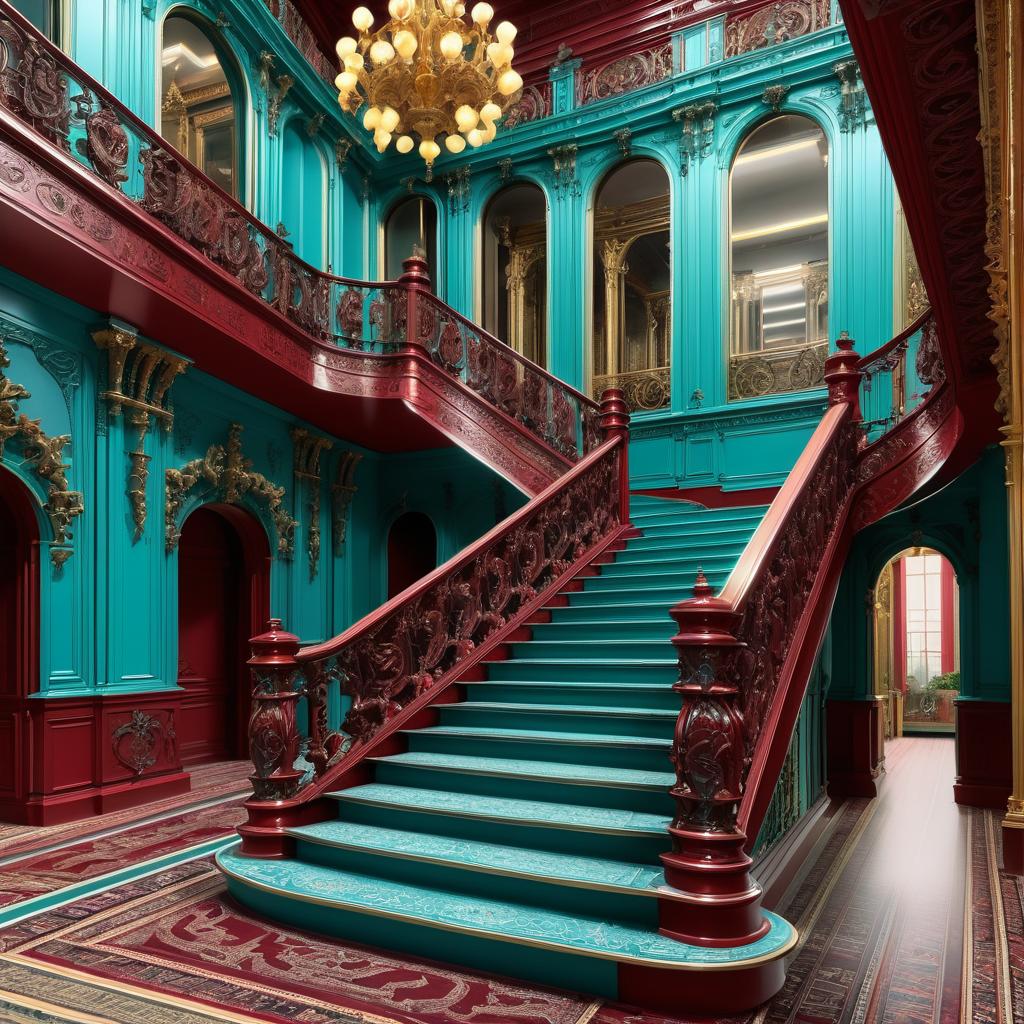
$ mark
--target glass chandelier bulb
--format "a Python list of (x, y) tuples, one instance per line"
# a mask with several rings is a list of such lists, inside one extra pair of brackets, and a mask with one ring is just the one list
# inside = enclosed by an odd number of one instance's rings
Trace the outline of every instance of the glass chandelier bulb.
[(410, 16), (412, 5), (410, 0), (390, 0), (388, 7), (389, 13), (393, 19), (404, 20)]
[(348, 56), (356, 52), (357, 48), (357, 42), (354, 38), (348, 37), (341, 37), (336, 44), (336, 49), (339, 59), (343, 60)]
[(410, 153), (414, 146), (414, 140), (409, 135), (401, 135), (396, 142), (396, 148), (399, 153), (405, 154)]
[(501, 107), (492, 101), (490, 101), (481, 108), (480, 116), (486, 125), (492, 124), (501, 118), (502, 114)]
[(461, 132), (468, 132), (477, 126), (479, 119), (478, 115), (472, 106), (465, 104), (455, 110), (455, 118), (457, 126)]
[(476, 3), (471, 11), (471, 15), (473, 22), (482, 27), (486, 26), (493, 18), (494, 12), (490, 4), (486, 3)]
[(394, 58), (395, 52), (391, 44), (385, 40), (379, 39), (372, 44), (369, 52), (371, 60), (376, 64), (381, 65), (386, 64)]
[(421, 156), (428, 164), (432, 163), (440, 153), (440, 148), (436, 142), (430, 139), (421, 142), (419, 148), (419, 152)]
[(453, 134), (447, 136), (445, 140), (446, 147), (452, 154), (457, 154), (463, 151), (466, 146), (466, 140), (460, 135)]
[(456, 2), (454, 10), (454, 16), (458, 18), (462, 18), (466, 12), (465, 4), (461, 2)]
[(353, 72), (346, 70), (338, 75), (335, 80), (335, 84), (340, 92), (349, 93), (357, 86), (357, 77)]
[(353, 71), (358, 71), (364, 67), (365, 62), (362, 53), (355, 52), (344, 56), (343, 61), (346, 70)]
[(384, 132), (392, 133), (397, 127), (400, 121), (400, 117), (397, 111), (390, 107), (385, 107), (381, 114), (380, 121), (380, 127)]
[(457, 0), (442, 0), (442, 8), (448, 17), (455, 17), (455, 9), (457, 5)]
[(383, 153), (391, 142), (392, 136), (390, 132), (386, 132), (379, 129), (374, 133), (374, 140), (379, 153)]
[(363, 118), (363, 125), (366, 130), (372, 131), (377, 129), (381, 120), (381, 112), (376, 106), (371, 106), (366, 111)]
[(439, 46), (442, 54), (447, 60), (452, 61), (456, 60), (462, 54), (463, 43), (461, 34), (452, 30), (442, 35)]
[(485, 126), (483, 133), (484, 143), (489, 143), (496, 137), (497, 127), (493, 122), (488, 122)]
[(395, 49), (404, 60), (408, 60), (413, 56), (418, 46), (418, 42), (415, 35), (409, 31), (404, 29), (397, 32), (394, 36), (393, 41)]
[(486, 53), (488, 58), (496, 69), (500, 69), (511, 63), (514, 53), (513, 47), (497, 42), (491, 42), (486, 49)]
[(497, 84), (497, 89), (502, 95), (509, 96), (518, 91), (523, 86), (523, 81), (520, 75), (510, 68), (509, 68), (498, 77)]
[(477, 128), (475, 128), (467, 133), (466, 140), (471, 147), (476, 148), (480, 147), (484, 141), (484, 133)]
[(354, 27), (359, 31), (364, 33), (368, 31), (373, 24), (374, 20), (372, 12), (366, 7), (360, 6), (353, 11), (352, 20)]
[(510, 21), (503, 21), (496, 26), (495, 34), (499, 43), (510, 46), (514, 40), (517, 34), (517, 29)]

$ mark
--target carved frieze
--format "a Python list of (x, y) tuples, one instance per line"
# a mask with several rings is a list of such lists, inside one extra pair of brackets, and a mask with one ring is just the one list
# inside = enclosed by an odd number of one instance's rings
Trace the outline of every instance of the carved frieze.
[(581, 106), (640, 88), (663, 80), (671, 75), (673, 68), (671, 43), (667, 42), (653, 49), (629, 55), (615, 60), (591, 70), (577, 73), (576, 90), (577, 106)]
[(310, 580), (315, 579), (318, 571), (321, 547), (320, 513), (321, 509), (321, 479), (320, 462), (321, 454), (332, 449), (332, 443), (328, 438), (315, 434), (304, 428), (295, 426), (289, 431), (293, 442), (294, 475), (297, 489), (300, 493), (304, 484), (308, 491), (308, 508), (309, 520), (307, 529), (309, 570)]
[(725, 33), (725, 54), (727, 58), (777, 44), (811, 33), (830, 24), (830, 0), (782, 0), (763, 7), (746, 16), (728, 20)]
[(166, 549), (169, 554), (176, 549), (181, 537), (178, 516), (189, 494), (202, 485), (205, 496), (237, 505), (244, 496), (256, 499), (265, 506), (275, 528), (277, 554), (288, 558), (293, 553), (295, 521), (284, 507), (285, 487), (275, 485), (263, 475), (252, 470), (251, 461), (243, 456), (241, 442), (242, 425), (235, 423), (230, 425), (227, 445), (211, 445), (203, 457), (192, 460), (179, 468), (166, 470), (166, 493), (165, 512)]
[(71, 522), (84, 512), (84, 504), (81, 492), (70, 490), (67, 479), (68, 465), (63, 462), (65, 448), (71, 441), (70, 435), (49, 436), (43, 431), (40, 420), (30, 420), (27, 415), (19, 411), (19, 401), (32, 397), (25, 387), (10, 380), (3, 371), (11, 365), (2, 338), (0, 338), (0, 460), (7, 443), (16, 441), (21, 444), (24, 462), (31, 466), (36, 475), (47, 487), (47, 500), (43, 507), (50, 521), (53, 533), (51, 544), (51, 558), (55, 567), (60, 568), (71, 555), (70, 544), (73, 538), (70, 529)]

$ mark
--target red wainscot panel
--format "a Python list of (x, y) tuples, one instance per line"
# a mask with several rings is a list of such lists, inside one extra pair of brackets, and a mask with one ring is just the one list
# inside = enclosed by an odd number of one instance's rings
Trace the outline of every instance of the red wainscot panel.
[(954, 703), (956, 727), (956, 777), (953, 796), (958, 804), (999, 809), (1005, 809), (1012, 788), (1012, 759), (1011, 708), (1009, 703), (958, 698)]
[(144, 803), (189, 791), (190, 776), (182, 771), (174, 725), (180, 699), (178, 694), (113, 695), (105, 698), (25, 699), (16, 713), (26, 719), (28, 741), (14, 763), (14, 779), (4, 781), (4, 792), (0, 794), (0, 814), (4, 819), (34, 825), (56, 824)]
[(884, 768), (884, 720), (881, 703), (884, 698), (869, 697), (861, 700), (828, 700), (826, 707), (828, 766), (828, 793), (832, 798), (871, 797), (877, 796), (877, 781)]

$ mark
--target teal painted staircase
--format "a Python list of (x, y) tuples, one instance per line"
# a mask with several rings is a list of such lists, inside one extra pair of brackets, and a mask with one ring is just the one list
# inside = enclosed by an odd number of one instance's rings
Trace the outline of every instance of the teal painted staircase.
[(676, 898), (665, 886), (658, 855), (668, 849), (674, 775), (668, 759), (680, 698), (671, 688), (677, 677), (670, 606), (688, 594), (699, 567), (719, 590), (765, 511), (762, 507), (713, 510), (661, 499), (635, 496), (631, 518), (640, 533), (610, 562), (535, 617), (529, 639), (507, 644), (504, 659), (486, 662), (486, 678), (460, 683), (462, 701), (438, 706), (436, 724), (402, 732), (403, 751), (367, 759), (372, 781), (328, 794), (337, 817), (288, 830), (295, 842), (294, 858), (282, 860), (250, 859), (231, 848), (218, 857), (233, 896), (250, 907), (291, 923), (356, 941), (615, 998), (636, 997), (629, 969), (728, 971), (784, 954), (795, 940), (792, 927), (772, 914), (769, 934), (748, 947), (720, 948), (687, 945), (658, 933), (659, 901)]

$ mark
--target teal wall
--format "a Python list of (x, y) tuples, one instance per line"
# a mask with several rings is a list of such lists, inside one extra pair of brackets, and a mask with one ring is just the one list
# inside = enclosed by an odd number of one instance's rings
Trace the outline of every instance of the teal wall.
[(868, 596), (886, 562), (905, 548), (920, 545), (936, 549), (951, 561), (959, 588), (961, 695), (965, 698), (1007, 702), (1010, 697), (1008, 564), (1006, 502), (1002, 451), (992, 445), (975, 464), (937, 494), (890, 515), (856, 537), (842, 577), (832, 617), (833, 665), (829, 698), (851, 700), (872, 694), (872, 643)]
[[(285, 507), (297, 521), (291, 558), (274, 553), (271, 561), (270, 607), (305, 643), (328, 639), (383, 602), (386, 595), (386, 535), (391, 522), (402, 509), (421, 511), (433, 521), (439, 537), (439, 558), (447, 559), (525, 501), (521, 493), (457, 448), (395, 456), (367, 451), (336, 436), (321, 461), (321, 545), (316, 577), (311, 576), (308, 553), (309, 495), (306, 485), (296, 492), (291, 427), (308, 425), (191, 367), (172, 385), (173, 430), (150, 429), (145, 448), (150, 456), (145, 529), (136, 542), (127, 493), (128, 453), (135, 447), (135, 431), (122, 417), (110, 417), (100, 393), (105, 386), (107, 358), (91, 338), (102, 317), (4, 271), (0, 273), (0, 331), (11, 363), (4, 375), (30, 392), (19, 408), (49, 435), (71, 435), (65, 454), (69, 488), (83, 492), (85, 513), (72, 522), (72, 556), (56, 569), (46, 551), (53, 532), (42, 508), (48, 494), (17, 440), (7, 443), (2, 463), (31, 491), (45, 549), (40, 559), (40, 695), (52, 696), (153, 691), (175, 687), (177, 678), (177, 553), (165, 551), (165, 471), (203, 456), (211, 445), (226, 443), (231, 423), (242, 423), (242, 454), (271, 482), (286, 489)], [(361, 452), (344, 552), (333, 554), (331, 487), (341, 451)], [(276, 535), (263, 504), (243, 499), (243, 505), (263, 526), (270, 552), (276, 551)], [(177, 519), (179, 523), (206, 497), (187, 501)]]

